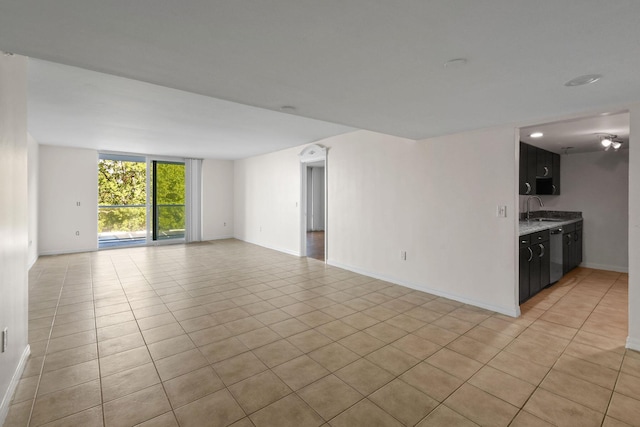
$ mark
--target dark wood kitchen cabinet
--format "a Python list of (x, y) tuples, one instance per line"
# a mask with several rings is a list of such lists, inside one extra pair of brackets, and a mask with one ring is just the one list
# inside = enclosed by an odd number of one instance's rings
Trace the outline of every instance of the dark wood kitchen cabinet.
[(522, 142), (520, 142), (519, 186), (519, 195), (556, 195), (560, 194), (560, 155), (548, 151)]
[(546, 230), (519, 237), (519, 252), (519, 302), (522, 303), (539, 292), (550, 283), (550, 262), (549, 239), (549, 231)]
[(572, 270), (581, 264), (583, 255), (583, 241), (582, 237), (583, 229), (583, 221), (578, 222), (567, 226), (563, 226), (563, 274), (565, 274)]

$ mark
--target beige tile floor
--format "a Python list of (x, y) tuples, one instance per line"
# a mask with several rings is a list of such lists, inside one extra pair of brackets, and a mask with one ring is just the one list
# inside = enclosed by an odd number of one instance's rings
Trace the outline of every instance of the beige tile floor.
[(5, 426), (275, 426), (491, 426), (611, 426), (640, 425), (640, 353), (624, 350), (627, 318), (627, 275), (579, 268), (525, 304), (521, 318), (512, 318), (328, 266), (313, 259), (301, 259), (233, 240), (199, 244), (127, 249), (41, 258), (30, 272), (30, 340), (32, 354), (16, 392)]

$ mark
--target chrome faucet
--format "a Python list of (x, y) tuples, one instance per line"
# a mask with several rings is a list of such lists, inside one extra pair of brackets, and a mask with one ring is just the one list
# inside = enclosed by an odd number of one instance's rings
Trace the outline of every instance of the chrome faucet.
[(529, 196), (526, 202), (527, 206), (527, 213), (526, 218), (528, 222), (530, 219), (530, 201), (533, 199), (537, 199), (539, 203), (541, 208), (545, 206), (539, 196)]

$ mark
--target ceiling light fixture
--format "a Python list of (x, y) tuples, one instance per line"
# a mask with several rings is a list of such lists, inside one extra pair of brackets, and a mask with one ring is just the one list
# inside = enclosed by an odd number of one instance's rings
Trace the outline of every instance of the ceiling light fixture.
[(600, 144), (604, 147), (605, 152), (612, 148), (617, 151), (621, 148), (623, 141), (619, 140), (617, 135), (605, 134), (600, 135)]
[(565, 86), (570, 87), (580, 86), (594, 83), (600, 80), (603, 76), (599, 74), (588, 74), (590, 75), (585, 75), (577, 77), (565, 83)]
[(529, 135), (532, 138), (539, 138), (543, 137), (544, 134), (541, 132), (534, 132)]

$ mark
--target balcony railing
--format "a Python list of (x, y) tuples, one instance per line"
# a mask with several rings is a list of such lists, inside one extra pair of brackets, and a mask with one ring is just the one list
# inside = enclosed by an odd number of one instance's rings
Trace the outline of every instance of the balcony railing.
[[(100, 248), (138, 244), (145, 244), (147, 233), (146, 205), (100, 205), (98, 209), (98, 239)], [(180, 238), (185, 238), (185, 204), (158, 204), (156, 222), (158, 226), (156, 236), (157, 240)]]

